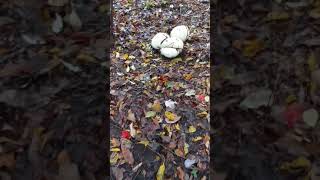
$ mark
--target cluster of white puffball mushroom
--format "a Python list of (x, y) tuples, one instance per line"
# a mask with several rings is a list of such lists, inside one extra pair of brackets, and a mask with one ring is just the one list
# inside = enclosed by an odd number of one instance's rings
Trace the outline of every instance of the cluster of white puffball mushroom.
[(158, 33), (152, 38), (151, 45), (154, 49), (160, 49), (161, 54), (166, 57), (169, 58), (174, 58), (179, 55), (182, 51), (184, 44), (184, 43), (188, 38), (190, 32), (189, 31), (188, 27), (183, 25), (181, 25), (172, 29), (170, 36), (166, 33)]

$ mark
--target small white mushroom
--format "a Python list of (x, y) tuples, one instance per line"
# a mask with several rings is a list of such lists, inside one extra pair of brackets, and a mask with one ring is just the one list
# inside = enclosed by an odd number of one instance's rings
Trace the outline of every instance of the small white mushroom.
[(162, 42), (166, 39), (170, 37), (167, 33), (158, 33), (152, 38), (151, 45), (154, 49), (159, 49), (162, 47), (160, 46)]
[(160, 52), (161, 52), (162, 55), (168, 58), (173, 58), (179, 55), (182, 50), (181, 49), (169, 48), (161, 48)]
[(183, 49), (183, 46), (184, 44), (182, 40), (178, 38), (174, 37), (171, 37), (166, 39), (161, 43), (160, 47), (161, 45), (161, 48), (172, 48), (179, 49)]
[(178, 26), (172, 29), (171, 33), (170, 34), (171, 37), (175, 37), (181, 39), (183, 42), (186, 41), (190, 33), (190, 32), (188, 27), (183, 25), (179, 25), (181, 26)]

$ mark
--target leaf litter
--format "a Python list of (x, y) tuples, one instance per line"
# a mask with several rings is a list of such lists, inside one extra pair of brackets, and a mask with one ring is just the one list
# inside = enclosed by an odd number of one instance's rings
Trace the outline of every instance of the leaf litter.
[(319, 34), (318, 30), (319, 8), (319, 1), (265, 1), (228, 0), (215, 3), (216, 8), (211, 15), (216, 20), (211, 23), (211, 27), (216, 27), (214, 47), (214, 64), (211, 73), (213, 77), (213, 102), (211, 109), (214, 114), (212, 131), (214, 132), (212, 145), (214, 178), (234, 180), (239, 178), (244, 179), (319, 179), (317, 164), (319, 160), (318, 155), (318, 139), (320, 138), (318, 118), (319, 106), (319, 76)]
[[(209, 50), (207, 45), (209, 41), (209, 7), (204, 2), (194, 1), (147, 1), (143, 0), (138, 3), (131, 1), (114, 1), (113, 29), (115, 42), (111, 55), (112, 62), (110, 67), (111, 86), (112, 95), (111, 100), (111, 125), (119, 131), (129, 130), (136, 135), (130, 138), (132, 146), (123, 149), (119, 152), (111, 151), (113, 167), (124, 168), (123, 179), (130, 177), (139, 177), (143, 179), (166, 179), (170, 177), (186, 176), (196, 178), (209, 178), (209, 139), (204, 137), (208, 137), (210, 126), (203, 118), (209, 116), (209, 81), (210, 75)], [(178, 25), (186, 25), (191, 30), (190, 39), (186, 41), (183, 52), (177, 57), (171, 60), (162, 56), (152, 48), (150, 43), (153, 36), (160, 31), (166, 33)], [(192, 170), (185, 167), (184, 163), (189, 156), (203, 164), (201, 170), (196, 173)], [(112, 133), (111, 138), (120, 139), (120, 134)], [(137, 172), (132, 169), (141, 163), (143, 163)], [(138, 146), (142, 148), (144, 152), (150, 152), (140, 157), (141, 150)], [(122, 176), (117, 169), (113, 176)], [(131, 153), (134, 158), (134, 161), (129, 158)], [(198, 168), (197, 164), (193, 164), (193, 168)], [(122, 155), (124, 150), (126, 158)]]
[[(102, 66), (105, 60), (110, 43), (106, 30), (107, 25), (106, 21), (110, 15), (110, 6), (100, 1), (92, 1), (88, 2), (80, 1), (75, 2), (68, 0), (51, 0), (45, 1), (32, 0), (28, 1), (6, 1), (0, 3), (1, 14), (0, 18), (1, 42), (0, 52), (1, 56), (0, 85), (0, 134), (0, 164), (1, 168), (0, 179), (75, 179), (108, 179), (105, 169), (108, 149), (104, 142), (107, 135), (106, 125), (100, 115), (105, 113), (105, 84), (109, 65)], [(103, 7), (108, 11), (97, 11)]]

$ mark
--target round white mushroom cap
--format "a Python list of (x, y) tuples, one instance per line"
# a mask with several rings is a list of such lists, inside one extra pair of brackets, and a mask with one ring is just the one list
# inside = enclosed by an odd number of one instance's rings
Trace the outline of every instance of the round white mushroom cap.
[(162, 55), (168, 58), (174, 58), (180, 54), (181, 51), (182, 53), (182, 50), (181, 49), (169, 48), (161, 48), (161, 49), (160, 51)]
[(158, 33), (152, 38), (151, 45), (154, 49), (160, 49), (161, 47), (161, 43), (166, 39), (170, 37), (167, 33)]
[(178, 38), (174, 37), (171, 37), (166, 39), (161, 43), (160, 47), (163, 48), (168, 48), (183, 49), (183, 46), (184, 44), (182, 40)]
[(173, 28), (170, 34), (171, 37), (175, 37), (181, 39), (184, 43), (185, 39), (186, 41), (188, 37), (190, 33), (190, 32), (188, 27), (183, 25), (179, 25), (181, 26), (175, 26), (177, 27)]

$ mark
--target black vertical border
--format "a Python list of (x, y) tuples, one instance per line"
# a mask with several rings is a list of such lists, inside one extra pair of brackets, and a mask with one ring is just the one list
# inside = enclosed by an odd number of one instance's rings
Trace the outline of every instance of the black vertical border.
[(106, 61), (107, 66), (106, 75), (106, 89), (105, 94), (106, 92), (106, 99), (105, 97), (106, 103), (106, 114), (102, 117), (104, 117), (104, 124), (106, 131), (105, 130), (106, 138), (106, 155), (107, 153), (106, 160), (107, 180), (111, 179), (110, 157), (110, 108), (110, 75), (111, 55), (111, 51), (113, 44), (113, 35), (112, 31), (113, 27), (113, 1), (111, 0), (107, 0), (107, 2), (109, 9), (108, 17), (106, 17), (107, 23), (107, 31), (109, 42), (108, 46), (106, 50), (108, 54)]
[(213, 178), (213, 172), (214, 166), (213, 159), (214, 161), (213, 146), (213, 138), (214, 140), (213, 133), (214, 112), (213, 110), (214, 100), (214, 95), (213, 90), (214, 80), (213, 76), (215, 60), (214, 58), (215, 56), (215, 49), (216, 45), (214, 40), (217, 35), (217, 26), (219, 17), (218, 14), (218, 10), (219, 0), (210, 0), (210, 127), (210, 167), (209, 171), (210, 171), (209, 179), (212, 180)]

